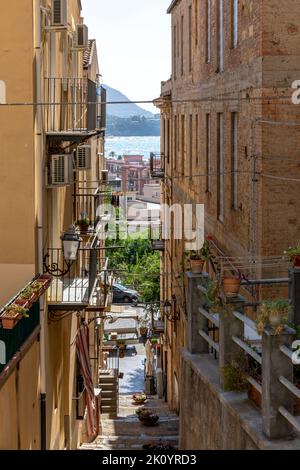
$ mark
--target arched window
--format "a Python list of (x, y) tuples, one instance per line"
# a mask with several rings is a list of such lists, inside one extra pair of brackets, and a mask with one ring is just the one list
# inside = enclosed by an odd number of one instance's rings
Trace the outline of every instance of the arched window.
[(2, 104), (6, 103), (6, 85), (4, 81), (0, 80), (0, 104)]

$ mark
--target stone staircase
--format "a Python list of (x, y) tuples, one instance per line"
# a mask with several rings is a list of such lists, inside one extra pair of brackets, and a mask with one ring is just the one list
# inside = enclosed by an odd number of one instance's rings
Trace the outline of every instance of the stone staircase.
[(162, 400), (154, 398), (150, 398), (147, 406), (160, 416), (159, 424), (153, 427), (146, 427), (138, 420), (135, 412), (138, 407), (132, 405), (132, 397), (128, 395), (120, 395), (120, 411), (118, 417), (113, 419), (107, 419), (107, 415), (101, 418), (101, 435), (92, 443), (82, 445), (81, 450), (142, 450), (143, 445), (158, 444), (170, 445), (177, 449), (178, 441), (179, 423), (178, 416), (169, 411), (167, 404)]
[(102, 390), (101, 395), (101, 416), (112, 419), (117, 417), (118, 411), (118, 374), (116, 370), (101, 370), (99, 377), (99, 388)]

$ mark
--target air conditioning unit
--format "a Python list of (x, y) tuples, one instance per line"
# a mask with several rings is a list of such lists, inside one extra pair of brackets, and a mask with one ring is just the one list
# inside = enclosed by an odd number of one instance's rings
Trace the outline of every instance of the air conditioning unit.
[(76, 30), (74, 40), (74, 48), (77, 49), (86, 49), (88, 46), (88, 27), (84, 24), (80, 24), (76, 25)]
[(109, 176), (108, 170), (102, 170), (101, 173), (101, 183), (108, 183), (108, 174)]
[(70, 185), (74, 182), (73, 175), (73, 154), (64, 154), (62, 155), (49, 155), (49, 162), (47, 170), (47, 187), (60, 187)]
[(77, 147), (75, 158), (75, 168), (78, 170), (87, 170), (91, 169), (91, 145), (82, 145)]
[(68, 21), (68, 0), (52, 0), (51, 19), (51, 25), (54, 27), (67, 27)]

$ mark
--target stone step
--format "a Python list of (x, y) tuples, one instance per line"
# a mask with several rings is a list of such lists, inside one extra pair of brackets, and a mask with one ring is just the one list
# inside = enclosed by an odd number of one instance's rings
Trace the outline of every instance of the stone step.
[(107, 383), (109, 384), (101, 384), (101, 386), (99, 385), (101, 389), (101, 393), (103, 394), (105, 392), (113, 392), (117, 394), (118, 392), (118, 388), (116, 384), (111, 384)]
[(121, 438), (117, 436), (105, 436), (101, 435), (93, 443), (87, 444), (83, 444), (81, 448), (83, 450), (102, 450), (106, 449), (113, 450), (122, 450), (131, 449), (142, 450), (144, 445), (155, 444), (172, 445), (175, 449), (179, 447), (178, 446), (178, 437), (153, 436), (149, 439), (148, 437), (141, 437), (137, 440), (136, 436), (127, 435)]
[(115, 389), (109, 390), (111, 389), (103, 390), (102, 388), (101, 395), (102, 399), (104, 398), (113, 397), (117, 398), (118, 396), (117, 390)]
[(100, 386), (102, 384), (109, 384), (107, 383), (117, 385), (117, 383), (118, 383), (116, 378), (109, 376), (100, 376), (99, 378), (99, 382)]

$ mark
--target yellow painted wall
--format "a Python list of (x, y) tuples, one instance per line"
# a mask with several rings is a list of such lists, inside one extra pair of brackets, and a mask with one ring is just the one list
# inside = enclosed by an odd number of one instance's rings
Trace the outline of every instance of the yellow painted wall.
[(39, 344), (36, 340), (19, 364), (19, 368), (14, 371), (0, 389), (0, 414), (1, 418), (0, 437), (0, 450), (36, 450), (40, 448), (40, 433), (39, 382)]

